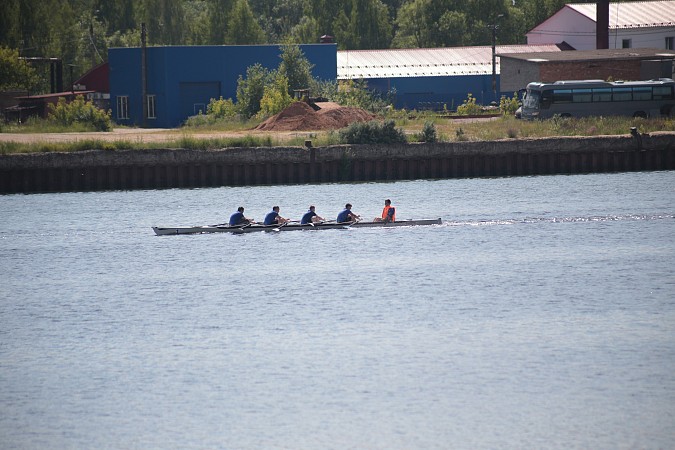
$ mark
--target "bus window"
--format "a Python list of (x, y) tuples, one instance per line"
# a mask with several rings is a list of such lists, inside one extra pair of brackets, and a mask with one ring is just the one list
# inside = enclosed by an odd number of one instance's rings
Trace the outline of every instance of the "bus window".
[(612, 97), (611, 88), (592, 88), (593, 102), (605, 102), (612, 101)]
[(549, 109), (551, 105), (552, 101), (552, 92), (550, 91), (543, 91), (541, 95), (540, 108), (543, 109)]
[(572, 89), (554, 89), (553, 92), (553, 103), (572, 103)]
[(539, 91), (532, 90), (527, 92), (523, 98), (523, 108), (535, 109), (535, 110), (539, 108), (539, 103), (541, 95)]
[(647, 86), (648, 87), (634, 87), (633, 90), (633, 100), (651, 100), (652, 98), (652, 88)]
[(653, 96), (654, 100), (673, 100), (673, 91), (671, 86), (653, 86)]
[(612, 89), (613, 95), (613, 101), (617, 102), (618, 101), (630, 101), (632, 98), (632, 89), (629, 87), (617, 87)]
[(572, 92), (572, 101), (575, 103), (586, 103), (592, 101), (591, 89), (574, 89)]

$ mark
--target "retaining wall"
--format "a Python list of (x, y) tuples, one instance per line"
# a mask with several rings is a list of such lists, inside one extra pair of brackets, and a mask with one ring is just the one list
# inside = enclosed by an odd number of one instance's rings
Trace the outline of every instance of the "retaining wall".
[(614, 136), (520, 139), (496, 141), (382, 145), (347, 145), (313, 148), (309, 147), (237, 148), (214, 150), (161, 149), (157, 150), (92, 150), (80, 152), (0, 155), (0, 193), (58, 192), (121, 189), (141, 189), (333, 182), (476, 177), (488, 177), (605, 172), (675, 170), (675, 132)]

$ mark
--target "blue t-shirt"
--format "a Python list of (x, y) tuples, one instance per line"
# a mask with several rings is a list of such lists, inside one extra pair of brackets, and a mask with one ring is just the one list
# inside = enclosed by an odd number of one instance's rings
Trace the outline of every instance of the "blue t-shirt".
[(350, 209), (346, 209), (344, 210), (338, 214), (337, 218), (337, 222), (339, 223), (342, 222), (348, 222), (350, 221), (349, 216), (351, 214), (351, 210)]
[(244, 215), (243, 213), (238, 211), (231, 215), (230, 219), (229, 220), (229, 224), (230, 226), (234, 226), (242, 224), (244, 221)]
[(306, 224), (311, 223), (313, 217), (317, 216), (317, 214), (313, 211), (310, 210), (302, 216), (301, 220), (301, 224)]
[(273, 210), (266, 215), (264, 221), (264, 225), (270, 225), (275, 224), (277, 223), (277, 219), (279, 215), (276, 211)]

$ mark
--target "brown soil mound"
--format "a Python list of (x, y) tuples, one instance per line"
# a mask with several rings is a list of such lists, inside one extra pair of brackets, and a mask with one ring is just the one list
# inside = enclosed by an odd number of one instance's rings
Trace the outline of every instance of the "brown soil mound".
[(327, 104), (325, 108), (320, 109), (316, 112), (309, 104), (302, 102), (294, 102), (281, 112), (276, 115), (271, 117), (256, 127), (256, 130), (267, 131), (305, 131), (335, 129), (343, 128), (354, 122), (361, 122), (373, 120), (376, 116), (362, 109), (350, 107), (343, 107), (333, 104)]

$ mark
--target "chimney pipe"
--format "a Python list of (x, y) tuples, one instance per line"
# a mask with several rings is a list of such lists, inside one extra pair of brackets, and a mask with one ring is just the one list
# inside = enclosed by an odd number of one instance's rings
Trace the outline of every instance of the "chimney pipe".
[(596, 4), (596, 49), (609, 49), (609, 0), (599, 0)]

